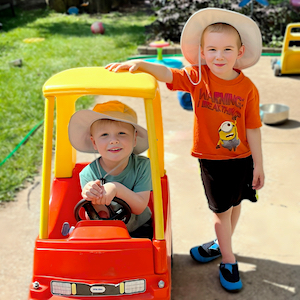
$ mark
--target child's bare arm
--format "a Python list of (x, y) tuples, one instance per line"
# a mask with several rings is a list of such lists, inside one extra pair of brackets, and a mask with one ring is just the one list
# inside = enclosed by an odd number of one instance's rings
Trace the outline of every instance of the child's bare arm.
[(115, 196), (125, 201), (131, 207), (132, 213), (137, 214), (137, 215), (143, 212), (147, 206), (149, 201), (150, 191), (137, 192), (137, 193), (129, 189), (122, 184), (117, 182), (109, 182), (101, 186), (100, 180), (96, 180), (87, 183), (82, 190), (82, 197), (86, 200), (91, 201), (95, 208), (105, 205), (109, 205)]
[(261, 137), (261, 133), (260, 128), (256, 128), (254, 129), (246, 129), (247, 139), (251, 150), (254, 163), (253, 181), (252, 185), (254, 189), (258, 190), (262, 188), (264, 184), (264, 179), (263, 160), (262, 156)]
[(159, 64), (150, 63), (143, 60), (132, 60), (121, 63), (112, 63), (106, 66), (105, 68), (109, 70), (114, 72), (118, 72), (120, 70), (129, 70), (129, 72), (133, 72), (138, 70), (144, 72), (148, 73), (155, 77), (158, 81), (160, 81), (168, 83), (172, 83), (173, 77), (171, 70), (167, 67), (163, 65)]

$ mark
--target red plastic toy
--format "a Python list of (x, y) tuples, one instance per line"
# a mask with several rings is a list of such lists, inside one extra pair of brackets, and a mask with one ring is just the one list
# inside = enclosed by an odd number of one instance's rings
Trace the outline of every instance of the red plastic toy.
[[(64, 71), (53, 76), (45, 83), (43, 90), (45, 98), (45, 114), (43, 172), (41, 206), (40, 233), (35, 242), (33, 273), (28, 300), (50, 300), (80, 299), (123, 300), (171, 299), (171, 258), (172, 252), (170, 206), (168, 180), (164, 167), (164, 155), (160, 95), (157, 81), (150, 75), (141, 73), (133, 74), (126, 72), (116, 73), (110, 72), (100, 67), (77, 68)], [(83, 95), (100, 95), (98, 94), (136, 97), (137, 101), (144, 99), (149, 141), (148, 155), (150, 159), (153, 185), (149, 206), (152, 211), (154, 231), (154, 239), (142, 238), (131, 238), (124, 223), (118, 220), (103, 220), (99, 221), (85, 220), (77, 222), (73, 211), (76, 204), (81, 198), (81, 191), (78, 174), (87, 163), (76, 163), (76, 152), (68, 140), (67, 128), (70, 117), (75, 111), (75, 101)], [(56, 137), (54, 171), (54, 180), (51, 179), (52, 146), (54, 118), (54, 102), (56, 106)]]

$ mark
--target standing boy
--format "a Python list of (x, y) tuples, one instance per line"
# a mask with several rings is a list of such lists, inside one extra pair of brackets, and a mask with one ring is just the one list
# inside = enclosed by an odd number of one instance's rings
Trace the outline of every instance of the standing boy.
[(192, 155), (199, 159), (202, 180), (210, 209), (213, 211), (215, 228), (217, 239), (191, 249), (191, 255), (197, 262), (206, 263), (222, 255), (222, 260), (219, 271), (221, 285), (228, 291), (239, 291), (243, 286), (239, 275), (238, 266), (232, 248), (232, 236), (240, 214), (242, 200), (247, 199), (256, 203), (256, 191), (264, 186), (264, 176), (262, 159), (259, 106), (259, 96), (256, 88), (249, 78), (245, 77), (241, 70), (255, 64), (260, 57), (262, 44), (260, 31), (256, 24), (249, 18), (241, 14), (222, 9), (208, 8), (199, 11), (192, 15), (185, 25), (181, 37), (181, 47), (184, 57), (192, 65), (181, 70), (168, 68), (162, 65), (151, 64), (141, 60), (110, 64), (106, 68), (112, 71), (127, 69), (131, 72), (138, 70), (152, 74), (157, 80), (166, 82), (169, 89), (185, 91), (191, 93), (193, 101), (194, 119), (194, 134)]

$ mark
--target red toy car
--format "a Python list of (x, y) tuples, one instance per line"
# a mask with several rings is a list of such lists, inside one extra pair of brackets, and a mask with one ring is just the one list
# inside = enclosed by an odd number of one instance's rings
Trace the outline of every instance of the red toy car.
[[(41, 205), (40, 232), (35, 244), (33, 274), (28, 299), (32, 300), (85, 299), (108, 299), (112, 300), (123, 299), (133, 300), (154, 299), (171, 299), (171, 260), (172, 252), (170, 206), (168, 179), (164, 169), (164, 152), (160, 96), (157, 82), (151, 75), (140, 73), (133, 74), (126, 72), (117, 73), (110, 72), (101, 67), (87, 67), (66, 70), (51, 77), (45, 84), (43, 88), (45, 99), (45, 114), (43, 171)], [(115, 95), (133, 97), (138, 101), (144, 100), (149, 142), (148, 155), (150, 159), (153, 189), (148, 206), (152, 210), (154, 238), (131, 238), (123, 221), (119, 220), (85, 220), (77, 221), (73, 209), (81, 199), (81, 190), (79, 182), (79, 173), (87, 163), (76, 163), (76, 151), (71, 145), (68, 138), (68, 125), (70, 118), (75, 111), (75, 101), (83, 95)], [(51, 188), (52, 135), (54, 122), (54, 104), (56, 104), (56, 138), (54, 168), (54, 177)], [(78, 209), (75, 214), (81, 214)]]

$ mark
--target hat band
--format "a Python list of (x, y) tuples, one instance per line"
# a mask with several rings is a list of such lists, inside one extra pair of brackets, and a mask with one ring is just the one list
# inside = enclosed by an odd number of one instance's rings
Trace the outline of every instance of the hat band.
[[(183, 69), (185, 72), (189, 80), (194, 86), (198, 85), (201, 81), (201, 57), (200, 52), (201, 52), (200, 48), (200, 44), (199, 42), (198, 55), (198, 79), (199, 77), (198, 82), (195, 83), (191, 78), (185, 66)], [(197, 65), (189, 65), (192, 66), (197, 66)]]

